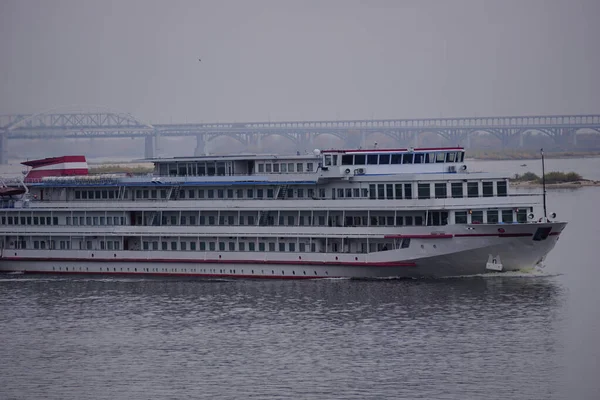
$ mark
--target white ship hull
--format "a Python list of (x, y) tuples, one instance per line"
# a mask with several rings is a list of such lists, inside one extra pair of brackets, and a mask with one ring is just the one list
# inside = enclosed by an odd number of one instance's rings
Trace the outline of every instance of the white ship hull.
[[(531, 223), (510, 225), (478, 225), (455, 227), (446, 227), (445, 233), (401, 235), (412, 239), (410, 248), (385, 251), (372, 254), (332, 253), (209, 252), (127, 251), (92, 251), (4, 250), (0, 259), (0, 272), (11, 272), (65, 274), (93, 274), (214, 278), (270, 278), (287, 279), (330, 278), (335, 277), (358, 278), (404, 277), (411, 278), (460, 276), (478, 274), (494, 271), (514, 271), (537, 266), (553, 248), (566, 224), (562, 223)], [(551, 228), (550, 234), (543, 240), (533, 240), (537, 228)]]

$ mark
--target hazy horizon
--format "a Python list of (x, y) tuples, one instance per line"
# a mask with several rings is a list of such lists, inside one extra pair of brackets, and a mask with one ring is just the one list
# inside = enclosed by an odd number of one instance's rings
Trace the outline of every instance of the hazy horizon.
[(600, 16), (600, 1), (358, 1), (218, 1), (10, 1), (0, 2), (0, 66), (2, 70), (0, 114), (41, 112), (69, 105), (96, 105), (131, 114), (149, 123), (229, 121), (377, 118), (403, 118), (588, 113), (600, 113), (600, 85), (596, 71), (600, 70), (600, 51), (595, 41), (600, 35), (600, 27), (595, 17)]

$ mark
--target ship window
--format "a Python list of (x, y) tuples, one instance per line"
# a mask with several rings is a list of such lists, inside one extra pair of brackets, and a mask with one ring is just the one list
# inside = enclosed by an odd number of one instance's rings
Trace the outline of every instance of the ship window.
[[(152, 242), (152, 250), (158, 250), (158, 242)], [(112, 250), (114, 246), (113, 247), (114, 242), (110, 241), (108, 241), (108, 247), (111, 251)]]
[(177, 242), (173, 241), (171, 243), (171, 250), (177, 250)]
[(430, 184), (428, 183), (419, 183), (418, 186), (418, 198), (421, 199), (428, 199), (431, 197), (430, 188)]
[(467, 182), (467, 191), (468, 197), (479, 197), (479, 186), (478, 182)]
[(513, 210), (502, 210), (502, 222), (505, 223), (511, 223), (514, 221), (513, 218)]
[(196, 225), (196, 217), (194, 216), (190, 216), (189, 219), (189, 224), (192, 225)]
[(271, 173), (272, 171), (272, 166), (269, 162), (268, 164), (265, 164), (265, 170), (267, 173)]
[(443, 163), (445, 159), (445, 153), (441, 152), (437, 152), (439, 153), (436, 153), (436, 163)]
[(259, 247), (258, 245), (259, 251), (264, 252), (265, 250), (265, 243), (263, 242), (259, 242)]
[(387, 219), (383, 216), (379, 216), (378, 219), (378, 225), (383, 226), (385, 226), (386, 220)]
[(281, 163), (281, 172), (283, 173), (287, 173), (287, 164), (285, 163)]
[(306, 250), (306, 244), (304, 243), (299, 243), (299, 252), (305, 252)]
[(478, 210), (476, 211), (472, 211), (471, 218), (471, 223), (483, 223), (483, 212), (482, 210)]
[(393, 199), (394, 191), (394, 185), (392, 184), (386, 184), (386, 193), (387, 199)]
[(485, 181), (483, 182), (482, 183), (482, 189), (483, 197), (492, 197), (493, 195), (493, 184), (495, 184), (491, 181)]
[(337, 197), (342, 198), (344, 197), (344, 189), (342, 188), (338, 188), (337, 191)]
[(149, 250), (149, 242), (145, 241), (143, 243), (143, 250)]
[[(53, 225), (58, 225), (58, 217), (53, 217)], [(27, 217), (27, 222), (30, 226), (31, 222), (31, 217)], [(76, 216), (75, 218), (77, 218)]]
[(379, 157), (379, 164), (381, 165), (385, 165), (390, 164), (390, 154), (380, 154)]
[(242, 199), (243, 197), (243, 189), (237, 189), (236, 192), (236, 196), (238, 199)]
[(216, 172), (215, 163), (216, 162), (210, 161), (212, 162), (207, 162), (206, 167), (207, 165), (207, 175), (210, 176), (214, 176)]
[(402, 162), (402, 154), (400, 153), (395, 153), (391, 155), (391, 164), (401, 164)]
[(366, 155), (364, 154), (355, 154), (354, 157), (354, 165), (365, 165), (366, 163)]
[(279, 171), (279, 165), (278, 163), (274, 163), (273, 166), (273, 171), (274, 173), (278, 173)]
[(303, 189), (299, 188), (298, 190), (297, 188), (297, 198), (304, 198), (304, 193)]
[(199, 243), (199, 250), (202, 251), (206, 251), (206, 242), (202, 241), (200, 242)]
[(403, 238), (400, 246), (402, 249), (407, 248), (409, 248), (410, 244), (410, 238)]
[(497, 181), (497, 196), (503, 197), (507, 196), (507, 182), (505, 181)]
[(465, 211), (456, 211), (455, 214), (455, 223), (458, 224), (466, 224), (467, 222), (467, 212)]
[(220, 241), (219, 244), (219, 250), (221, 251), (225, 251), (225, 242)]
[(292, 226), (295, 225), (295, 217), (290, 215), (289, 217), (288, 215), (288, 225)]
[(255, 217), (253, 215), (249, 215), (248, 218), (248, 225), (254, 225), (255, 223)]
[(100, 217), (100, 225), (105, 225), (105, 217)]
[(462, 182), (452, 182), (451, 185), (452, 198), (462, 198), (464, 194), (463, 193), (463, 186)]
[(209, 225), (215, 225), (215, 220), (216, 222), (215, 216), (209, 216), (208, 219)]
[(446, 162), (454, 162), (455, 160), (456, 153), (454, 152), (448, 152), (446, 156)]
[(388, 216), (387, 219), (387, 225), (390, 226), (394, 226), (394, 217), (392, 216)]
[(225, 225), (225, 216), (221, 215), (220, 217), (219, 215), (219, 225)]
[(413, 217), (411, 216), (406, 216), (405, 219), (405, 225), (410, 226), (414, 225), (413, 224)]
[(263, 163), (259, 163), (258, 166), (258, 172), (260, 173), (264, 173), (264, 165)]
[(424, 163), (425, 154), (423, 153), (415, 153), (414, 156), (414, 164), (419, 164)]
[(367, 157), (367, 164), (370, 165), (377, 165), (378, 163), (378, 154), (368, 154)]
[(376, 189), (376, 185), (374, 184), (370, 184), (369, 187), (369, 198), (372, 199), (376, 199), (376, 194), (377, 196)]
[[(254, 242), (250, 242), (249, 241), (248, 246), (249, 251), (255, 251), (255, 244)], [(240, 249), (241, 251), (241, 248)]]
[(269, 244), (268, 242), (268, 247), (270, 252), (274, 252), (275, 250), (275, 243), (271, 242)]
[(294, 173), (294, 163), (288, 163), (288, 172), (292, 173), (293, 171)]
[(79, 199), (81, 198), (81, 194), (79, 190), (78, 192), (76, 189), (75, 194), (75, 199)]
[(257, 189), (257, 192), (256, 197), (260, 199), (262, 199), (264, 196), (264, 190), (262, 189)]
[[(345, 191), (345, 197), (352, 197), (352, 188), (346, 188)], [(341, 195), (340, 197), (342, 197)]]
[(285, 252), (285, 243), (279, 243), (279, 251), (281, 252)]
[(415, 225), (418, 226), (422, 226), (423, 224), (423, 219), (425, 219), (421, 216), (415, 216), (414, 219)]
[(82, 191), (81, 196), (82, 199), (86, 199), (88, 198), (87, 193), (88, 195), (87, 191)]
[(435, 197), (438, 198), (446, 198), (447, 196), (447, 187), (446, 183), (435, 183)]
[(234, 216), (230, 215), (228, 216), (227, 217), (227, 221), (228, 225), (234, 225)]
[(487, 223), (491, 224), (495, 224), (499, 222), (498, 210), (488, 210), (487, 213)]
[(325, 155), (324, 160), (324, 165), (327, 166), (331, 166), (332, 162), (331, 159), (331, 155), (327, 154), (329, 155)]
[(302, 173), (303, 171), (303, 163), (296, 163), (296, 170), (298, 173)]
[(404, 155), (403, 153), (402, 164), (412, 164), (413, 162), (413, 154), (411, 153), (405, 153)]
[(210, 198), (214, 198), (214, 189), (208, 189), (207, 192), (207, 197)]
[(404, 193), (405, 199), (412, 199), (412, 184), (410, 183), (405, 183), (404, 186)]
[(267, 198), (274, 198), (274, 190), (272, 189), (267, 189)]
[(400, 226), (404, 225), (404, 220), (403, 216), (396, 216), (396, 226)]
[(222, 189), (218, 189), (217, 192), (217, 196), (219, 199), (223, 199), (224, 197), (224, 190)]
[(526, 223), (527, 221), (527, 209), (518, 209), (517, 212), (517, 222), (522, 223)]
[(342, 157), (341, 162), (342, 160), (342, 165), (353, 165), (353, 163), (354, 155), (348, 154), (343, 154)]
[(377, 187), (377, 195), (378, 199), (385, 199), (385, 185), (383, 184), (378, 184)]
[(228, 245), (229, 251), (235, 251), (235, 242), (228, 242)]

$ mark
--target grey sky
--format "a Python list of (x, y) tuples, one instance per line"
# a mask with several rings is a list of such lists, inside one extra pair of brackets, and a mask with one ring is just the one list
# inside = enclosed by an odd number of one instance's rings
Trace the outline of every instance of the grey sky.
[(151, 123), (219, 121), (429, 117), (485, 115), (511, 115), (600, 112), (600, 23), (600, 0), (507, 1), (308, 1), (84, 1), (0, 0), (0, 114), (38, 112), (64, 105), (92, 104), (130, 113)]

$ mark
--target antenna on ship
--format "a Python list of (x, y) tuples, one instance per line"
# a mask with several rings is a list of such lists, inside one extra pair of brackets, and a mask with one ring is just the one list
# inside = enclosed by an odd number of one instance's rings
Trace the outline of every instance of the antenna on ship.
[(547, 217), (546, 200), (546, 196), (545, 175), (545, 171), (544, 156), (543, 147), (541, 150), (542, 171), (542, 177), (543, 197), (543, 203), (544, 217), (547, 223)]

